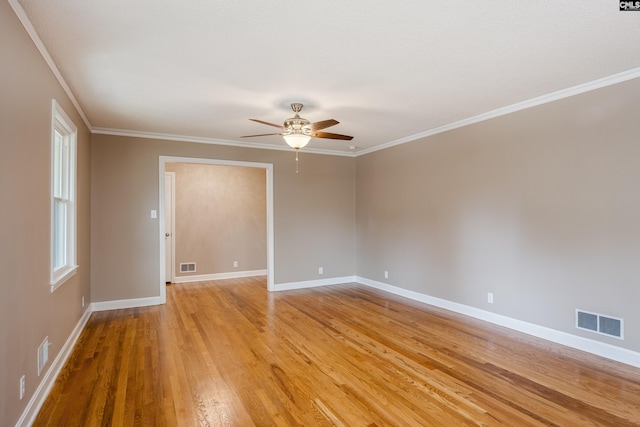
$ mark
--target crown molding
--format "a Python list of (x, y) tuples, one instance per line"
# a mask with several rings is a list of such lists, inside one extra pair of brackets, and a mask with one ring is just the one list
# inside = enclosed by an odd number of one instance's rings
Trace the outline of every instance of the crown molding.
[(18, 0), (8, 0), (8, 2), (13, 9), (15, 13), (38, 50), (64, 91), (71, 101), (84, 123), (91, 132), (92, 126), (70, 88), (62, 76), (52, 58), (43, 43)]
[[(117, 129), (93, 127), (92, 133), (96, 134), (151, 139), (156, 139), (204, 144), (233, 146), (238, 147), (256, 149), (287, 151), (294, 151), (291, 147), (283, 145), (277, 145), (261, 143), (243, 142), (203, 137), (196, 137), (192, 136), (138, 131)], [(355, 153), (332, 150), (328, 150), (309, 148), (306, 147), (299, 150), (303, 153), (329, 155), (351, 157), (355, 157)]]
[(405, 137), (366, 149), (357, 152), (356, 157), (399, 145), (445, 132), (519, 111), (584, 93), (630, 80), (640, 77), (640, 68), (636, 68), (582, 84), (574, 86), (500, 108), (465, 119)]

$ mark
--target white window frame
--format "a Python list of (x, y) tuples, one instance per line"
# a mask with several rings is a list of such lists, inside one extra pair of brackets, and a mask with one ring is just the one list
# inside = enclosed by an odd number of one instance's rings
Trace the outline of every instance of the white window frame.
[[(76, 152), (77, 140), (77, 128), (57, 102), (53, 99), (52, 104), (51, 146), (51, 209), (50, 280), (51, 292), (53, 292), (75, 274), (78, 268), (76, 261), (77, 208), (76, 201), (76, 186), (77, 164)], [(64, 217), (62, 223), (56, 223), (56, 207), (64, 206)], [(56, 157), (57, 143), (62, 143), (60, 155)], [(55, 180), (58, 169), (61, 169), (59, 179)], [(60, 137), (56, 138), (56, 132)]]

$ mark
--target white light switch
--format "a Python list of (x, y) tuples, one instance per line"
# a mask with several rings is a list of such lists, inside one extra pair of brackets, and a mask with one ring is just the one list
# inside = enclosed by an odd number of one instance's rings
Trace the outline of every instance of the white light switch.
[(156, 219), (157, 217), (157, 210), (151, 210), (151, 217), (152, 219)]

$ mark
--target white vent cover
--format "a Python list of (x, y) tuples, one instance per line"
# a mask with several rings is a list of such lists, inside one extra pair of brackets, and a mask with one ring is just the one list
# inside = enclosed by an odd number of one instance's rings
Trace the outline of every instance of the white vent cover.
[(196, 272), (196, 263), (194, 262), (190, 262), (192, 263), (180, 263), (180, 273), (189, 273)]
[(38, 365), (38, 376), (40, 376), (42, 371), (48, 360), (48, 351), (49, 345), (48, 338), (47, 336), (41, 344), (38, 349), (37, 361)]
[(611, 316), (576, 309), (576, 328), (593, 332), (613, 337), (620, 339), (624, 339), (624, 326), (623, 319)]

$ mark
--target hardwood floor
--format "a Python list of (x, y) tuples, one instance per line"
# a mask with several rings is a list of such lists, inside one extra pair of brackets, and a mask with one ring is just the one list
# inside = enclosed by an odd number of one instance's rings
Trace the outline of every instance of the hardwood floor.
[(94, 313), (35, 422), (34, 426), (370, 426), (640, 426), (640, 370), (355, 284), (268, 294), (263, 277), (171, 285), (167, 289), (167, 305)]

